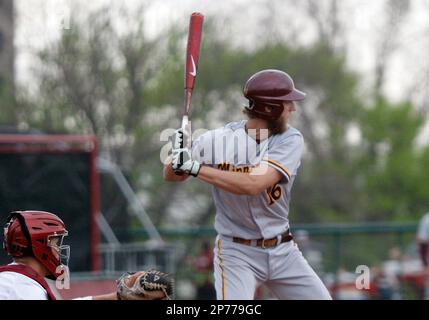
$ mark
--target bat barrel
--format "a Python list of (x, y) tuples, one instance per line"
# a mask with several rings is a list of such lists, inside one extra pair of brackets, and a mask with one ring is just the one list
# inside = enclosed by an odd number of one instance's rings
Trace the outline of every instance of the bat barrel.
[(184, 95), (184, 113), (183, 111), (184, 118), (184, 122), (186, 116), (186, 123), (189, 114), (193, 90), (198, 67), (200, 46), (201, 42), (203, 21), (204, 21), (204, 17), (201, 13), (195, 12), (190, 16), (188, 39), (186, 54), (185, 64), (184, 85), (185, 90)]
[(197, 74), (197, 70), (199, 59), (199, 55), (200, 47), (202, 32), (202, 28), (204, 17), (201, 13), (193, 13), (190, 18), (188, 38), (186, 56), (185, 79), (185, 88), (192, 89), (194, 86), (194, 82)]

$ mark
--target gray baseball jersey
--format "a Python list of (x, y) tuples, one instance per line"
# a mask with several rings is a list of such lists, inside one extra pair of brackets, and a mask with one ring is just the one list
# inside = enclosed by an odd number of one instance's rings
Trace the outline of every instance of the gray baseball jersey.
[(204, 164), (223, 170), (245, 172), (252, 172), (252, 168), (258, 165), (266, 165), (274, 168), (282, 174), (283, 178), (264, 192), (256, 196), (248, 195), (237, 195), (213, 186), (213, 196), (217, 211), (215, 222), (215, 229), (220, 235), (239, 237), (247, 239), (272, 238), (286, 231), (289, 227), (288, 213), (291, 196), (291, 189), (299, 166), (304, 144), (302, 135), (298, 130), (290, 126), (284, 133), (271, 136), (259, 144), (246, 133), (245, 126), (246, 120), (230, 123), (221, 128), (207, 132), (193, 142), (193, 158)]

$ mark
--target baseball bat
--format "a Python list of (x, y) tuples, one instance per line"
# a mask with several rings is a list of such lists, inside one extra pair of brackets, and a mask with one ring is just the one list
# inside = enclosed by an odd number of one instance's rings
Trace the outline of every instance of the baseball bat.
[[(201, 42), (202, 34), (202, 29), (204, 17), (201, 13), (193, 12), (190, 18), (188, 36), (186, 55), (185, 67), (184, 82), (184, 108), (182, 120), (182, 127), (184, 131), (188, 125), (189, 119), (189, 114), (191, 103), (192, 95), (198, 68), (200, 46)], [(189, 134), (188, 145), (190, 147), (191, 138)]]

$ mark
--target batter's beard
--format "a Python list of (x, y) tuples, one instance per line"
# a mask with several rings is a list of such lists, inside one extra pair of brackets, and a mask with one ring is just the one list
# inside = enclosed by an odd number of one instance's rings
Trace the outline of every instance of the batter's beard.
[(269, 120), (268, 123), (268, 129), (269, 129), (271, 134), (273, 135), (282, 133), (286, 131), (287, 127), (287, 121), (285, 118), (281, 117), (275, 120)]

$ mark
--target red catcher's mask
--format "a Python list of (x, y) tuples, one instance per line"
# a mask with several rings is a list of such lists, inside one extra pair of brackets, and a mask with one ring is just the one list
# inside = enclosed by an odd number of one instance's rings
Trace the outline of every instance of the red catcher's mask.
[(70, 247), (67, 245), (62, 245), (63, 238), (68, 234), (63, 221), (56, 215), (48, 212), (40, 211), (15, 211), (10, 214), (4, 229), (4, 241), (3, 246), (10, 256), (18, 258), (28, 256), (33, 256), (48, 270), (49, 274), (47, 277), (54, 280), (64, 272), (64, 267), (67, 267), (70, 254)]

